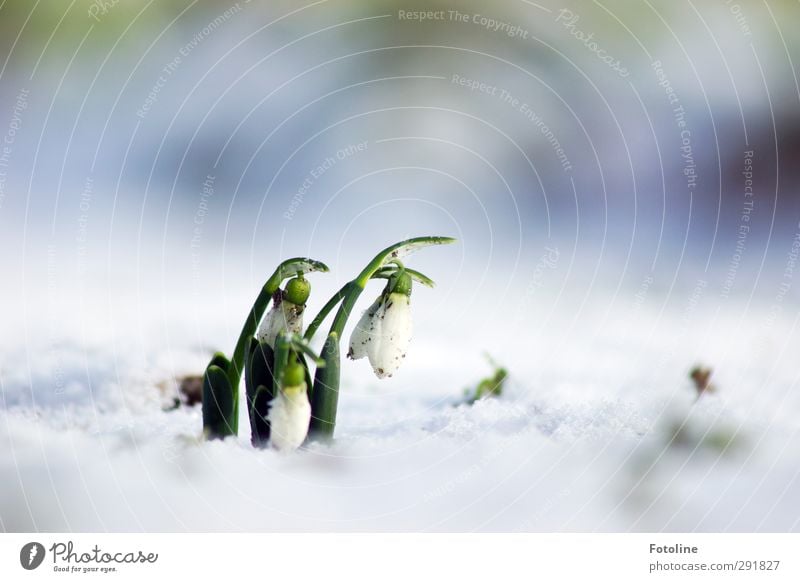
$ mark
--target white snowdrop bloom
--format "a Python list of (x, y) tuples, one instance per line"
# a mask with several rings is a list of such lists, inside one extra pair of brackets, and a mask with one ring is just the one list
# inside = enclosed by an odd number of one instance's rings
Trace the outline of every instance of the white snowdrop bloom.
[(382, 295), (363, 315), (352, 335), (348, 355), (351, 359), (360, 359), (366, 355), (378, 378), (391, 377), (399, 367), (407, 352), (412, 333), (412, 323), (410, 307), (410, 297), (404, 293), (391, 293), (387, 296)]
[(380, 296), (363, 314), (352, 333), (347, 356), (351, 359), (358, 360), (368, 355), (368, 346), (372, 343), (372, 339), (376, 334), (376, 329), (380, 324), (380, 320), (375, 319), (375, 315), (383, 302), (383, 296)]
[(278, 296), (273, 302), (272, 306), (267, 314), (264, 318), (256, 335), (257, 339), (261, 341), (265, 341), (269, 346), (274, 348), (277, 336), (281, 331), (285, 330), (291, 333), (302, 333), (304, 306), (295, 304)]
[(308, 432), (311, 416), (311, 408), (308, 397), (306, 382), (297, 385), (281, 388), (278, 395), (272, 400), (270, 409), (268, 413), (268, 420), (271, 426), (270, 433), (270, 443), (272, 447), (280, 451), (285, 452), (296, 450), (304, 441)]
[(382, 320), (379, 331), (378, 341), (368, 346), (368, 357), (375, 373), (379, 378), (390, 377), (398, 369), (408, 350), (412, 333), (412, 322), (409, 296), (401, 293), (392, 293), (377, 314)]

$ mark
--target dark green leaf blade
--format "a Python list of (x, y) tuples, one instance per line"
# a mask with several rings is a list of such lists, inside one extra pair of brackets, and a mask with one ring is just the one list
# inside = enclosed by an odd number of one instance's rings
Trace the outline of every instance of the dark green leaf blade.
[(312, 415), (309, 434), (310, 438), (327, 440), (332, 438), (335, 427), (340, 378), (340, 363), (341, 358), (338, 333), (331, 332), (326, 341), (320, 356), (325, 363), (324, 367), (318, 367), (316, 371), (311, 398), (312, 408)]
[(245, 370), (246, 374), (245, 378), (247, 397), (248, 414), (251, 427), (251, 441), (254, 447), (263, 448), (267, 444), (270, 434), (270, 426), (267, 416), (270, 403), (274, 396), (273, 387), (274, 352), (266, 342), (259, 342), (254, 339), (250, 345), (250, 356)]
[(235, 409), (233, 392), (225, 370), (216, 365), (209, 365), (204, 376), (202, 409), (204, 434), (209, 439), (223, 438), (227, 436), (235, 434), (234, 413)]

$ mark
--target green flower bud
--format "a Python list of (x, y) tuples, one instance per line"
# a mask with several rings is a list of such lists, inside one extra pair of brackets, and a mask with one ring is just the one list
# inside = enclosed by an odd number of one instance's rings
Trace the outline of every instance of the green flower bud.
[(290, 279), (286, 285), (284, 296), (285, 299), (292, 304), (304, 306), (310, 294), (310, 284), (301, 273), (297, 277)]
[(412, 279), (410, 275), (403, 270), (397, 277), (395, 282), (394, 287), (391, 292), (394, 293), (398, 293), (403, 295), (410, 296), (412, 288)]
[(305, 381), (305, 369), (296, 359), (292, 358), (293, 362), (288, 364), (283, 373), (282, 386), (286, 387), (299, 386)]

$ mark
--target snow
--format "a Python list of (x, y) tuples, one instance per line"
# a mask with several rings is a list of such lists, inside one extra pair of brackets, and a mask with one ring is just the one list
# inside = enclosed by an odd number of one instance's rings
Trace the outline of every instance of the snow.
[[(2, 377), (3, 407), (0, 413), (0, 521), (4, 531), (783, 531), (800, 530), (799, 398), (796, 365), (790, 347), (798, 338), (793, 323), (785, 317), (764, 326), (768, 313), (756, 310), (721, 312), (695, 311), (687, 321), (679, 309), (608, 307), (584, 310), (577, 328), (574, 311), (552, 311), (535, 326), (525, 316), (501, 329), (492, 326), (490, 312), (472, 319), (440, 308), (430, 297), (419, 300), (415, 336), (405, 363), (393, 379), (377, 381), (366, 362), (345, 362), (335, 443), (316, 443), (290, 455), (250, 448), (247, 419), (242, 416), (240, 436), (221, 442), (202, 442), (200, 408), (165, 411), (177, 375), (202, 370), (208, 350), (175, 346), (177, 334), (169, 332), (170, 346), (152, 343), (144, 357), (138, 349), (127, 352), (111, 341), (66, 339), (39, 348), (6, 346)], [(510, 370), (509, 384), (501, 397), (464, 405), (462, 391), (492, 371), (481, 355), (485, 349)], [(698, 360), (713, 366), (719, 391), (696, 401), (687, 372)], [(35, 366), (11, 366), (38, 352)]]

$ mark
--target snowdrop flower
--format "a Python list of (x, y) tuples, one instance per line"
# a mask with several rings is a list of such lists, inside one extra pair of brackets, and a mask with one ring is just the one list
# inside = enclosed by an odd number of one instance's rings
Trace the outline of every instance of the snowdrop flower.
[(307, 392), (307, 385), (305, 381), (305, 372), (303, 366), (296, 361), (285, 369), (279, 392), (272, 401), (268, 415), (271, 428), (270, 437), (270, 443), (273, 448), (283, 452), (288, 452), (297, 449), (304, 441), (308, 432), (311, 416), (311, 408)]
[(406, 356), (412, 333), (412, 322), (410, 310), (411, 278), (407, 273), (403, 272), (394, 280), (390, 280), (381, 296), (365, 311), (352, 334), (348, 353), (348, 357), (354, 360), (367, 356), (377, 378), (391, 377)]
[(258, 340), (266, 342), (269, 346), (274, 348), (277, 335), (283, 330), (293, 333), (302, 333), (303, 321), (303, 312), (310, 293), (310, 283), (300, 274), (288, 282), (284, 291), (278, 289), (273, 297), (273, 305), (265, 317), (256, 335)]

